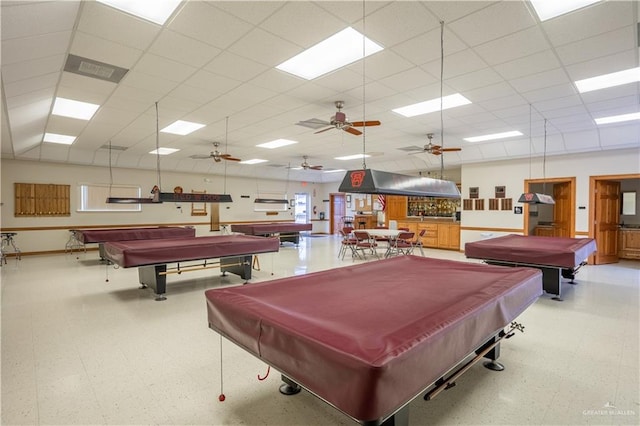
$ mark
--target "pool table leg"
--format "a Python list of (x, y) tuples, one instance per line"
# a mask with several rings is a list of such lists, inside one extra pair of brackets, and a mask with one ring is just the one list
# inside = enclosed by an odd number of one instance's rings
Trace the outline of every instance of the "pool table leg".
[(543, 276), (543, 290), (548, 293), (555, 295), (552, 300), (562, 301), (561, 294), (562, 270), (559, 268), (548, 267), (544, 267), (540, 266), (539, 269), (541, 269)]
[[(500, 343), (498, 343), (488, 352), (483, 357), (490, 360), (483, 363), (485, 367), (494, 371), (504, 371), (504, 365), (496, 361), (500, 355)], [(480, 348), (474, 353), (480, 354), (483, 350), (501, 339), (501, 335), (496, 335), (490, 339)]]
[(156, 301), (161, 301), (166, 300), (165, 294), (166, 292), (166, 276), (167, 264), (161, 264), (157, 265), (142, 266), (138, 268), (139, 276), (139, 281), (141, 284), (141, 288), (151, 287), (154, 291), (156, 295)]
[(246, 255), (248, 256), (243, 256), (223, 258), (220, 259), (220, 269), (224, 277), (224, 275), (228, 272), (238, 275), (245, 280), (250, 280), (252, 275), (251, 269), (252, 267), (252, 255)]
[(280, 393), (287, 395), (293, 395), (298, 393), (301, 391), (301, 387), (295, 382), (286, 376), (281, 374), (281, 379), (283, 382), (279, 389)]

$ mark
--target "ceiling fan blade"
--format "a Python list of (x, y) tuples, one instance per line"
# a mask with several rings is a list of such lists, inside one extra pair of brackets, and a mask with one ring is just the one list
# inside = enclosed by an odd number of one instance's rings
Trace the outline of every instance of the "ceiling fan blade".
[(230, 156), (232, 155), (226, 154), (224, 154), (219, 157), (225, 160), (234, 161), (241, 161), (241, 159)]
[(449, 152), (460, 151), (463, 149), (461, 148), (439, 148), (439, 151), (444, 152)]
[(345, 127), (347, 128), (343, 128), (343, 130), (349, 133), (357, 136), (362, 134), (362, 132), (352, 127)]
[(316, 118), (306, 120), (297, 122), (296, 125), (298, 125), (309, 128), (313, 129), (317, 129), (326, 126), (330, 125), (331, 123), (327, 121), (318, 119)]
[(212, 157), (211, 155), (193, 155), (189, 157), (193, 159), (208, 159)]
[(317, 165), (315, 166), (308, 166), (308, 169), (316, 170), (320, 170), (324, 167), (323, 166)]
[(377, 126), (381, 124), (381, 122), (376, 120), (372, 120), (374, 121), (362, 121), (354, 122), (350, 125), (358, 127), (371, 126)]
[(322, 133), (326, 131), (330, 130), (334, 128), (333, 126), (327, 128), (314, 132), (314, 134)]

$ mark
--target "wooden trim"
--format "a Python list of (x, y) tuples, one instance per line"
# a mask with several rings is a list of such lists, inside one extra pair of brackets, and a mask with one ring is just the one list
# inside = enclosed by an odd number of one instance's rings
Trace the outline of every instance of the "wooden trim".
[[(49, 255), (52, 254), (66, 254), (70, 255), (72, 254), (76, 254), (86, 251), (83, 249), (76, 249), (72, 251), (61, 249), (57, 250), (39, 251), (24, 252), (20, 252), (20, 256)], [(97, 247), (87, 247), (86, 252), (98, 251), (100, 249)], [(6, 257), (15, 257), (18, 253), (6, 253)]]
[(2, 232), (32, 231), (70, 230), (71, 229), (100, 229), (123, 228), (151, 227), (158, 226), (186, 226), (205, 225), (209, 225), (209, 222), (191, 222), (189, 223), (165, 223), (157, 224), (159, 223), (147, 224), (129, 224), (107, 225), (86, 225), (76, 226), (72, 225), (62, 226), (38, 227), (26, 227), (4, 228), (1, 229)]
[[(534, 179), (525, 179), (524, 184), (524, 192), (529, 192), (529, 185), (532, 183), (562, 183), (569, 182), (571, 187), (570, 196), (570, 206), (571, 216), (569, 220), (569, 228), (571, 233), (571, 237), (575, 236), (576, 204), (576, 193), (577, 189), (576, 178), (575, 176), (572, 177), (542, 178)], [(529, 223), (529, 204), (525, 203), (523, 211), (524, 217), (524, 221), (523, 226), (526, 233), (523, 235), (528, 235)]]
[(476, 227), (460, 226), (460, 230), (463, 231), (463, 230), (470, 231), (488, 231), (505, 232), (509, 232), (524, 233), (524, 229), (510, 228), (498, 228), (480, 227)]
[(577, 236), (587, 236), (587, 237), (589, 236), (589, 232), (587, 231), (576, 231), (575, 234)]

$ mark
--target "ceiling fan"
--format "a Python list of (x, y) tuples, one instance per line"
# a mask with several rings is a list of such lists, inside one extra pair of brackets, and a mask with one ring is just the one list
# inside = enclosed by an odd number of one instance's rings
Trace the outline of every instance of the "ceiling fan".
[(221, 143), (217, 142), (213, 142), (214, 147), (214, 151), (213, 151), (208, 155), (195, 155), (190, 158), (197, 159), (205, 159), (212, 158), (216, 162), (221, 162), (222, 160), (235, 161), (240, 161), (242, 159), (236, 158), (229, 154), (222, 154), (218, 149)]
[(336, 128), (334, 129), (342, 130), (354, 135), (361, 135), (363, 132), (353, 127), (377, 126), (381, 124), (380, 121), (375, 120), (369, 121), (362, 121), (352, 122), (348, 121), (345, 113), (341, 111), (344, 106), (344, 101), (335, 101), (335, 105), (338, 111), (331, 118), (329, 122), (315, 118), (295, 123), (299, 125), (316, 129), (323, 126), (330, 126), (315, 132), (316, 133), (320, 133)]
[(425, 145), (422, 151), (431, 154), (436, 155), (440, 155), (444, 152), (448, 152), (461, 151), (462, 148), (457, 147), (451, 148), (444, 148), (440, 145), (433, 144), (432, 140), (435, 134), (431, 133), (428, 133), (427, 136), (429, 143)]
[(308, 156), (304, 155), (303, 158), (304, 160), (301, 166), (304, 170), (320, 170), (324, 167), (321, 165), (311, 165), (307, 162)]

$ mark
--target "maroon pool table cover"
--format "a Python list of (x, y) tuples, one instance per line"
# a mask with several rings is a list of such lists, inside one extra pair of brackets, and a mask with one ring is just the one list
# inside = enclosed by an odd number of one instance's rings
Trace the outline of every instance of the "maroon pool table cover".
[(206, 290), (209, 326), (353, 418), (363, 421), (377, 420), (393, 413), (518, 316), (542, 294), (541, 271), (531, 268), (511, 268), (410, 256), (400, 257), (239, 287)]
[(151, 239), (178, 238), (195, 237), (195, 228), (189, 227), (145, 227), (143, 228), (123, 228), (101, 229), (83, 229), (75, 230), (77, 238), (83, 243), (101, 243), (111, 241), (146, 240)]
[(184, 238), (106, 242), (104, 246), (106, 257), (114, 263), (125, 268), (138, 266), (162, 264), (196, 260), (238, 256), (270, 252), (277, 252), (279, 248), (279, 242), (277, 238), (269, 238), (240, 235), (222, 235), (218, 236)]
[(505, 236), (482, 240), (465, 244), (465, 255), (470, 258), (489, 260), (503, 261), (536, 265), (552, 266), (564, 268), (573, 268), (579, 265), (597, 250), (595, 240), (588, 238), (547, 237), (543, 236), (526, 236), (511, 234)]
[(231, 224), (231, 229), (233, 232), (237, 232), (249, 235), (264, 235), (278, 233), (285, 233), (307, 231), (312, 230), (312, 223), (276, 222), (274, 223), (258, 223), (236, 224)]

